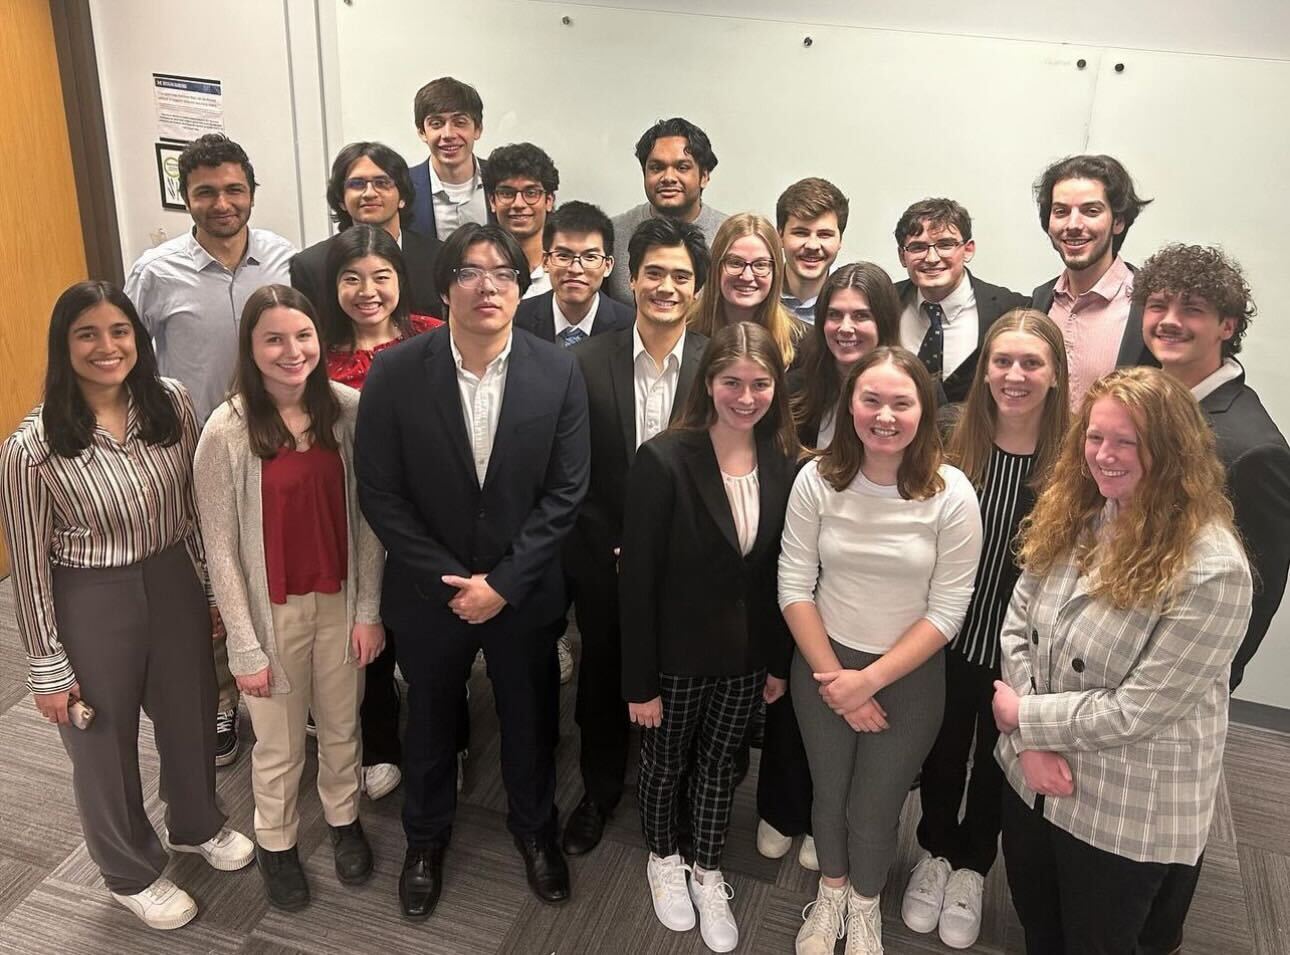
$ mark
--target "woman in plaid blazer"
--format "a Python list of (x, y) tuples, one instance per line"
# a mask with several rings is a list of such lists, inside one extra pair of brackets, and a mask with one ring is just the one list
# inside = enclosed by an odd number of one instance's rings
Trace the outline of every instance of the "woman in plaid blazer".
[(1180, 900), (1175, 884), (1189, 881), (1205, 845), (1215, 799), (1227, 723), (1228, 673), (1251, 612), (1251, 580), (1244, 552), (1235, 534), (1211, 431), (1189, 390), (1154, 368), (1127, 368), (1110, 373), (1089, 390), (1065, 442), (1051, 483), (1022, 531), (1020, 558), (1024, 568), (1001, 635), (1002, 681), (996, 684), (994, 711), (1002, 735), (996, 753), (1012, 790), (1004, 793), (1003, 848), (1012, 893), (1031, 955), (1168, 952), (1175, 946), (1190, 894)]

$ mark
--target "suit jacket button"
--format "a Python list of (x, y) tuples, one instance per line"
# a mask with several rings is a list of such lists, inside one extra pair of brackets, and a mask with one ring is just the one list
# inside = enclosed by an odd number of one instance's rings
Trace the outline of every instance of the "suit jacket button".
[(1039, 635), (1037, 631), (1032, 629), (1032, 633), (1031, 636), (1033, 644), (1038, 645), (1039, 641)]
[(485, 518), (485, 511), (482, 507), (478, 512), (477, 517), (481, 520)]
[(1084, 671), (1085, 665), (1083, 660), (1079, 658), (1075, 658), (1072, 662), (1072, 667), (1076, 673), (1081, 673)]

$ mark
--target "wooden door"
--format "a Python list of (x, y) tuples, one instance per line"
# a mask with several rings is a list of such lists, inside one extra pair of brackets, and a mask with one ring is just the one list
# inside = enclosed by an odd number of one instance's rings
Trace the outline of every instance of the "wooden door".
[[(54, 301), (67, 286), (86, 277), (86, 261), (49, 0), (5, 0), (0, 37), (0, 139), (6, 158), (6, 170), (0, 174), (0, 439), (8, 435), (39, 399), (45, 364), (45, 338)], [(0, 575), (8, 574), (8, 556), (0, 540)]]

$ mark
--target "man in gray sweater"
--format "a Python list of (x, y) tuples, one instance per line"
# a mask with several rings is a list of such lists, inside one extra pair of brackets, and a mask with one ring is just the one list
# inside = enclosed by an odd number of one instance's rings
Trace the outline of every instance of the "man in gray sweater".
[[(643, 133), (635, 147), (635, 153), (643, 172), (645, 194), (648, 201), (626, 211), (613, 218), (615, 241), (615, 261), (627, 263), (628, 243), (637, 226), (651, 217), (664, 217), (693, 224), (701, 230), (710, 248), (718, 228), (728, 215), (702, 203), (702, 192), (718, 162), (705, 131), (685, 119), (678, 117), (659, 121)], [(603, 288), (611, 297), (630, 305), (633, 301), (626, 268), (610, 273)]]

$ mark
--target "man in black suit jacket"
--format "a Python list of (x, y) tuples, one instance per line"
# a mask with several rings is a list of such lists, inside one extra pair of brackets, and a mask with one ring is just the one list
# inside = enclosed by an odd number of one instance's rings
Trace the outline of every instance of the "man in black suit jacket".
[(531, 888), (542, 901), (559, 902), (569, 898), (568, 871), (556, 841), (554, 750), (558, 717), (556, 660), (548, 626), (566, 605), (558, 555), (587, 487), (589, 458), (585, 387), (569, 352), (512, 330), (513, 314), (529, 277), (524, 254), (498, 226), (466, 224), (446, 242), (435, 278), (444, 291), (449, 324), (380, 354), (366, 381), (356, 437), (356, 468), (363, 513), (388, 550), (381, 605), (384, 620), (399, 632), (398, 661), (409, 684), (409, 720), (405, 740), (403, 821), (408, 847), (399, 889), (403, 914), (416, 920), (428, 917), (438, 898), (456, 803), (456, 727), (461, 696), (476, 652), (484, 649), (501, 727), (501, 763), (509, 807), (507, 824), (524, 859)]
[[(443, 307), (435, 286), (434, 269), (440, 245), (438, 239), (414, 234), (402, 227), (410, 215), (414, 193), (407, 166), (399, 155), (387, 146), (372, 142), (358, 142), (344, 146), (334, 161), (327, 189), (327, 198), (332, 217), (342, 231), (357, 221), (383, 228), (401, 245), (409, 287), (400, 291), (412, 313), (441, 317)], [(290, 261), (291, 285), (303, 293), (321, 313), (335, 297), (335, 289), (326, 287), (326, 260), (334, 235), (297, 253)]]
[(628, 245), (630, 284), (637, 304), (633, 326), (596, 336), (573, 349), (586, 383), (592, 459), (590, 487), (565, 550), (565, 569), (574, 582), (575, 611), (583, 649), (578, 678), (576, 715), (581, 737), (580, 766), (585, 790), (564, 831), (564, 849), (571, 854), (587, 853), (600, 841), (606, 820), (621, 797), (627, 764), (630, 723), (621, 690), (621, 650), (618, 601), (617, 558), (623, 524), (626, 478), (639, 444), (660, 432), (677, 416), (692, 385), (707, 339), (685, 328), (684, 316), (708, 274), (709, 258), (703, 233), (692, 225), (665, 218), (648, 219), (637, 228)]
[(411, 207), (412, 215), (406, 226), (409, 231), (443, 241), (461, 224), (497, 222), (484, 194), (483, 177), (486, 162), (475, 155), (475, 146), (482, 133), (483, 115), (482, 99), (473, 87), (452, 77), (439, 77), (424, 85), (414, 96), (414, 124), (419, 137), (427, 146), (430, 158), (410, 164), (410, 174), (415, 193)]
[(1017, 292), (979, 280), (965, 268), (975, 251), (970, 215), (962, 205), (951, 199), (931, 198), (914, 203), (902, 214), (895, 228), (898, 256), (909, 277), (895, 285), (901, 302), (900, 337), (902, 346), (916, 353), (936, 379), (940, 381), (949, 402), (965, 401), (987, 330), (1003, 314), (1013, 308), (1026, 306), (1030, 300)]

